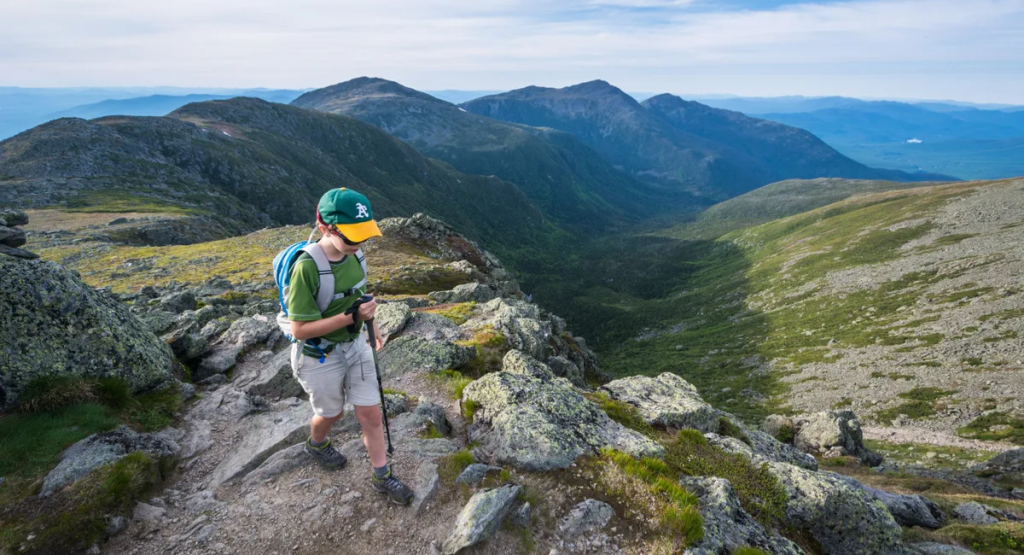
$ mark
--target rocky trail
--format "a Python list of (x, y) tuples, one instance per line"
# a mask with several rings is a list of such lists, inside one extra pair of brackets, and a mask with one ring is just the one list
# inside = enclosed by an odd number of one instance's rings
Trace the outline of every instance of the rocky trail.
[[(368, 459), (352, 412), (333, 427), (331, 438), (350, 461), (344, 469), (327, 472), (302, 451), (312, 410), (291, 374), (288, 345), (273, 320), (277, 302), (265, 296), (266, 283), (234, 284), (218, 277), (198, 284), (142, 288), (101, 305), (113, 315), (154, 332), (179, 363), (155, 389), (180, 391), (184, 403), (172, 426), (147, 434), (123, 427), (89, 436), (66, 450), (60, 463), (42, 480), (41, 503), (76, 490), (84, 477), (139, 452), (174, 463), (167, 481), (123, 511), (101, 515), (105, 530), (87, 552), (119, 554), (377, 553), (402, 554), (624, 553), (871, 555), (963, 554), (980, 536), (1017, 538), (1024, 515), (1024, 449), (1009, 450), (972, 470), (917, 469), (885, 460), (866, 446), (860, 423), (852, 410), (835, 410), (792, 416), (772, 415), (756, 426), (708, 404), (694, 386), (674, 373), (614, 379), (602, 374), (585, 340), (570, 333), (564, 320), (526, 301), (515, 280), (490, 256), (440, 222), (420, 217), (382, 223), (392, 237), (403, 237), (450, 270), (466, 276), (463, 283), (425, 295), (391, 295), (376, 315), (386, 342), (379, 356), (391, 422), (395, 472), (417, 492), (412, 506), (396, 507), (370, 488)], [(60, 271), (54, 263), (0, 257), (14, 275), (26, 268)], [(31, 531), (10, 553), (43, 553)], [(66, 295), (115, 299), (103, 291), (78, 292), (68, 271)], [(69, 356), (101, 358), (102, 353), (72, 352)], [(18, 315), (30, 319), (45, 310)]]

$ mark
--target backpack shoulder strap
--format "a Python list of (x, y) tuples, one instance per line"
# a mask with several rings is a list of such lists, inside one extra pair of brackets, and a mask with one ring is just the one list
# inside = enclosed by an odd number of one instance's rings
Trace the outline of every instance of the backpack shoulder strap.
[(362, 277), (360, 281), (350, 288), (346, 290), (333, 295), (333, 300), (342, 299), (354, 295), (358, 295), (360, 290), (367, 284), (367, 268), (364, 252), (360, 249), (354, 255), (360, 266), (362, 273)]
[(310, 255), (316, 264), (318, 271), (320, 283), (318, 289), (316, 299), (316, 303), (321, 313), (327, 309), (333, 299), (335, 282), (333, 272), (329, 261), (319, 244), (314, 242), (306, 245), (302, 250)]

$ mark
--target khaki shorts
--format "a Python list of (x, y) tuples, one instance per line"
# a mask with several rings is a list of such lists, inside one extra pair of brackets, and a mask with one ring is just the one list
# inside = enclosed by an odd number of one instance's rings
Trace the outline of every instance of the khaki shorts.
[(365, 333), (351, 342), (337, 344), (334, 350), (328, 355), (322, 364), (319, 359), (301, 354), (301, 344), (292, 344), (291, 363), (294, 375), (308, 395), (315, 414), (322, 417), (331, 418), (342, 414), (346, 402), (355, 406), (375, 406), (380, 404), (380, 393), (373, 360), (373, 355)]

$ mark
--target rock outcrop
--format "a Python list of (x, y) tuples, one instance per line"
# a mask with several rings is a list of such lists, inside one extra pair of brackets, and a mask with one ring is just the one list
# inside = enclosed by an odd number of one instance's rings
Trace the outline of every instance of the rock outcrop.
[(848, 456), (857, 458), (869, 466), (876, 466), (882, 462), (881, 456), (868, 450), (864, 445), (860, 423), (853, 411), (841, 410), (815, 413), (795, 420), (796, 433), (793, 442), (794, 446), (802, 451), (828, 457)]
[(93, 377), (115, 376), (126, 380), (135, 392), (154, 387), (168, 379), (172, 365), (171, 352), (124, 304), (105, 291), (93, 289), (82, 282), (76, 274), (54, 263), (0, 255), (0, 337), (7, 354), (0, 361), (0, 409), (6, 410), (14, 406), (23, 387), (32, 379), (52, 375), (73, 375)]
[(491, 536), (511, 509), (522, 488), (517, 485), (510, 485), (494, 489), (476, 492), (459, 515), (453, 529), (443, 544), (441, 552), (445, 555), (453, 555), (463, 549), (476, 544)]
[(662, 456), (664, 449), (655, 442), (613, 421), (602, 411), (565, 382), (545, 381), (532, 376), (501, 371), (486, 375), (465, 387), (463, 394), (463, 403), (472, 402), (475, 407), (473, 428), (470, 433), (470, 440), (481, 442), (483, 447), (497, 462), (528, 470), (547, 470), (567, 467), (583, 454), (594, 454), (606, 446), (637, 456)]
[(731, 553), (743, 546), (754, 547), (775, 555), (803, 555), (803, 551), (793, 543), (777, 534), (765, 530), (759, 522), (743, 509), (732, 485), (726, 479), (709, 477), (684, 477), (680, 481), (686, 488), (699, 496), (700, 512), (704, 522), (704, 536), (699, 542), (687, 548), (684, 555), (718, 555), (722, 553)]
[(692, 428), (704, 432), (717, 432), (719, 428), (719, 419), (722, 413), (703, 401), (695, 387), (677, 375), (669, 373), (664, 373), (656, 377), (632, 376), (607, 383), (599, 389), (608, 392), (611, 398), (633, 405), (646, 420), (653, 425), (670, 428)]

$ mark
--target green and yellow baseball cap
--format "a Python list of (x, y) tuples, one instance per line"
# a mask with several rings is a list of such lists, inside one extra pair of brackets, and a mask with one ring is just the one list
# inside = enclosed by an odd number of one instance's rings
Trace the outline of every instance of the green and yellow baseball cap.
[(345, 188), (331, 189), (321, 197), (318, 206), (318, 217), (325, 223), (333, 226), (349, 240), (357, 243), (382, 234), (373, 218), (371, 204), (365, 196), (353, 190)]

